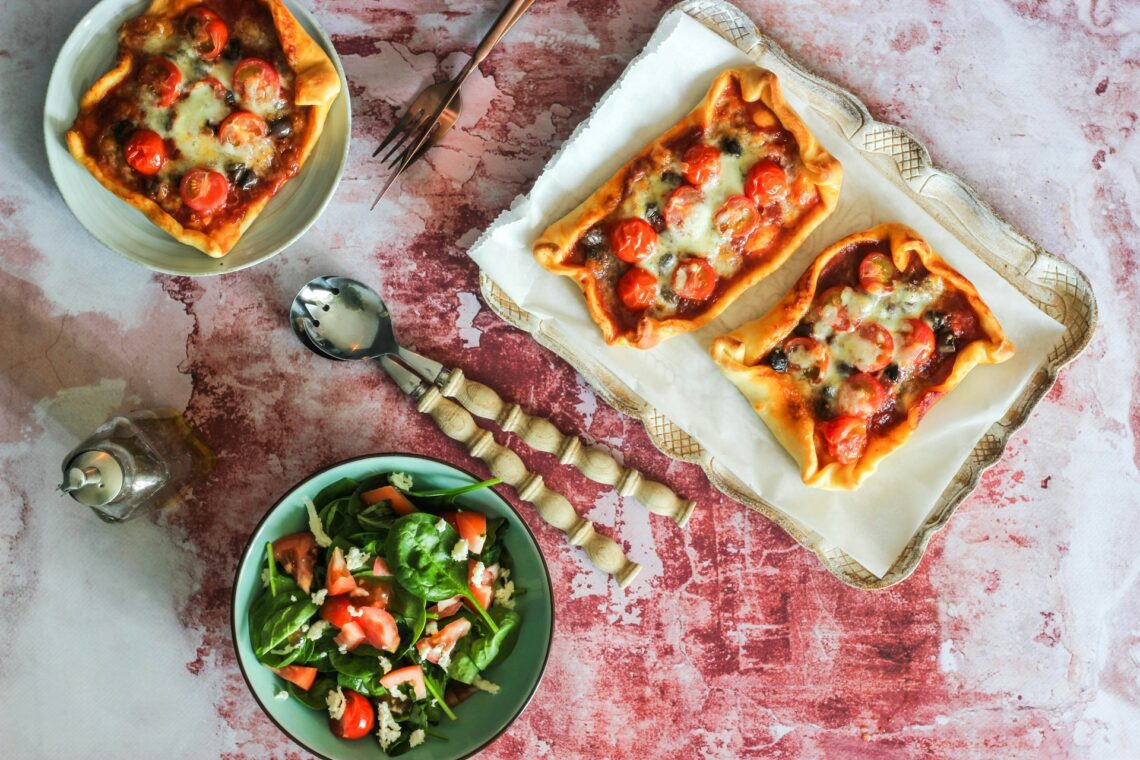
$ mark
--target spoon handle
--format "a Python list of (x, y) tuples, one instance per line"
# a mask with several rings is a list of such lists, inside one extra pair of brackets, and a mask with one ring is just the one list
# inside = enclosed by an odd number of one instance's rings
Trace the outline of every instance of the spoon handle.
[(466, 378), (462, 370), (456, 368), (446, 370), (439, 384), (443, 395), (454, 399), (474, 415), (492, 420), (505, 431), (515, 433), (532, 448), (556, 455), (562, 464), (571, 464), (593, 481), (614, 487), (623, 496), (632, 496), (652, 513), (672, 518), (680, 528), (685, 526), (695, 507), (695, 501), (682, 499), (666, 485), (645, 477), (636, 469), (622, 466), (607, 451), (586, 445), (578, 436), (564, 434), (548, 420), (528, 415), (517, 403), (507, 404), (492, 388)]
[(447, 436), (463, 444), (469, 453), (486, 463), (493, 475), (515, 488), (520, 498), (533, 503), (542, 519), (565, 534), (572, 545), (583, 547), (595, 567), (613, 576), (621, 589), (627, 588), (641, 570), (641, 566), (627, 558), (619, 545), (611, 539), (596, 532), (593, 523), (579, 516), (566, 498), (545, 485), (541, 476), (531, 473), (516, 453), (496, 442), (489, 431), (477, 426), (471, 414), (442, 395), (436, 386), (430, 385), (417, 400), (417, 409), (429, 415)]

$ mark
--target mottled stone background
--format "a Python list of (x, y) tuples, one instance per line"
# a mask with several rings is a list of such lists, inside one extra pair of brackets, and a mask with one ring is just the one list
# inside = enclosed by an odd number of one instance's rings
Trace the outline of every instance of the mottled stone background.
[[(0, 143), (5, 161), (0, 186), (0, 739), (7, 757), (294, 757), (300, 754), (258, 710), (237, 672), (228, 631), (229, 582), (248, 531), (287, 484), (328, 463), (369, 451), (415, 450), (483, 472), (369, 366), (330, 366), (299, 349), (283, 318), (290, 297), (311, 275), (340, 271), (379, 285), (407, 342), (616, 452), (701, 505), (686, 532), (535, 453), (526, 459), (593, 521), (610, 528), (646, 570), (628, 594), (618, 591), (525, 508), (553, 572), (558, 623), (547, 676), (528, 710), (485, 757), (1128, 757), (1140, 749), (1140, 426), (1137, 109), (1140, 105), (1140, 5), (1134, 0), (750, 0), (740, 5), (797, 58), (860, 95), (877, 118), (904, 125), (927, 144), (936, 162), (966, 178), (1014, 225), (1086, 271), (1098, 294), (1101, 328), (944, 531), (910, 581), (880, 594), (848, 590), (769, 522), (716, 494), (696, 467), (671, 462), (653, 448), (638, 425), (605, 406), (570, 368), (483, 308), (466, 246), (531, 180), (645, 41), (669, 3), (649, 0), (541, 0), (467, 85), (460, 125), (372, 215), (366, 209), (382, 175), (369, 153), (395, 112), (424, 84), (456, 69), (499, 10), (495, 1), (315, 0), (310, 5), (337, 45), (351, 84), (355, 140), (344, 180), (324, 218), (286, 253), (256, 268), (221, 278), (191, 280), (154, 275), (106, 251), (75, 222), (52, 184), (42, 145), (42, 98), (54, 56), (89, 2), (39, 0), (0, 7)], [(59, 460), (79, 438), (113, 412), (160, 403), (182, 408), (218, 451), (218, 469), (179, 511), (119, 527), (106, 526), (53, 491)]]

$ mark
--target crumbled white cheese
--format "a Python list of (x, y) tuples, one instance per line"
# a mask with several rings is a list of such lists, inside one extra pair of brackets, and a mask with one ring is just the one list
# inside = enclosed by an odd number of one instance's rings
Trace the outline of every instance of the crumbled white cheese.
[(298, 600), (297, 596), (294, 594), (290, 594), (290, 601), (293, 602), (297, 602)]
[(346, 701), (340, 686), (326, 694), (326, 703), (330, 717), (335, 720), (339, 719), (343, 716), (346, 704)]
[(510, 577), (510, 570), (507, 568), (503, 568), (500, 574), (500, 577), (505, 580), (506, 579)]
[(444, 519), (440, 518), (435, 525), (436, 532), (444, 532), (447, 527), (447, 523)]
[(477, 676), (472, 683), (472, 685), (481, 690), (493, 694), (497, 694), (500, 690), (500, 686)]
[(454, 560), (461, 561), (467, 559), (468, 553), (468, 543), (462, 538), (457, 541), (452, 550), (451, 555)]
[(474, 582), (479, 585), (482, 585), (482, 581), (486, 571), (486, 569), (482, 561), (478, 561), (472, 571), (471, 577)]
[(437, 660), (436, 664), (446, 672), (448, 670), (451, 660), (451, 656), (454, 646), (449, 646), (443, 650)]
[(393, 717), (390, 708), (387, 703), (380, 700), (377, 704), (377, 717), (378, 726), (377, 733), (381, 747), (386, 750), (400, 739), (401, 733), (399, 725)]
[(346, 607), (347, 614), (351, 617), (358, 618), (363, 615), (363, 610), (354, 606), (350, 605)]
[(378, 657), (379, 665), (384, 676), (391, 671), (393, 667), (391, 661), (386, 657), (382, 655)]
[(338, 650), (340, 654), (347, 654), (348, 650), (346, 646), (347, 645), (340, 644), (342, 645), (338, 645)]
[(299, 630), (303, 633), (307, 632), (310, 628), (310, 626), (308, 623), (304, 623)]
[(393, 486), (401, 491), (407, 492), (413, 490), (413, 479), (411, 475), (404, 473), (393, 473), (389, 475), (389, 483)]
[(263, 587), (269, 587), (269, 573), (268, 568), (262, 570), (261, 579)]
[(400, 689), (398, 683), (388, 689), (389, 695), (394, 699), (399, 701), (403, 701), (407, 698)]
[(289, 694), (284, 688), (275, 693), (275, 699), (283, 701), (289, 699)]
[(417, 729), (409, 735), (409, 747), (413, 748), (423, 744), (426, 738), (425, 730), (421, 729)]
[(327, 589), (321, 589), (311, 594), (311, 599), (314, 604), (319, 606), (323, 604), (327, 595)]
[(308, 513), (308, 518), (309, 530), (313, 534), (317, 544), (322, 547), (327, 547), (331, 545), (332, 540), (325, 531), (322, 524), (314, 503), (306, 495), (303, 499)]
[(494, 598), (495, 604), (507, 609), (515, 609), (515, 604), (512, 598), (514, 591), (514, 585), (513, 581), (508, 581), (500, 587), (495, 589), (494, 594)]
[(320, 639), (324, 632), (329, 627), (329, 623), (324, 620), (319, 620), (310, 627), (307, 633), (307, 638), (314, 640)]
[(351, 572), (365, 566), (371, 556), (363, 552), (355, 546), (350, 548), (345, 557), (346, 566)]
[(424, 633), (428, 635), (433, 635), (438, 633), (438, 625), (436, 621), (432, 620), (427, 622), (424, 629)]

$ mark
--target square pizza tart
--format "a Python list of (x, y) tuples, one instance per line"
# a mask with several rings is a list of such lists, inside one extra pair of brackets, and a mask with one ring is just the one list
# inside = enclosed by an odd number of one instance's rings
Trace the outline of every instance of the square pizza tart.
[(299, 171), (318, 139), (330, 107), (341, 87), (338, 74), (330, 59), (279, 0), (153, 0), (143, 15), (127, 20), (119, 31), (119, 50), (115, 66), (98, 79), (81, 100), (76, 121), (65, 137), (71, 153), (98, 181), (176, 239), (217, 258), (228, 252), (273, 196)]
[(930, 407), (955, 387), (975, 365), (1005, 362), (1015, 350), (972, 284), (943, 260), (913, 231), (900, 224), (886, 224), (842, 239), (822, 252), (787, 295), (765, 316), (716, 339), (710, 348), (714, 360), (754, 407), (771, 431), (797, 462), (805, 484), (839, 491), (858, 487), (887, 455), (906, 442)]
[(839, 162), (826, 152), (784, 100), (775, 74), (753, 67), (724, 71), (714, 81), (703, 101), (677, 124), (654, 140), (574, 210), (544, 231), (533, 246), (537, 261), (550, 271), (572, 278), (582, 289), (590, 312), (608, 343), (648, 349), (664, 338), (697, 329), (717, 316), (744, 291), (780, 266), (836, 205), (843, 173)]

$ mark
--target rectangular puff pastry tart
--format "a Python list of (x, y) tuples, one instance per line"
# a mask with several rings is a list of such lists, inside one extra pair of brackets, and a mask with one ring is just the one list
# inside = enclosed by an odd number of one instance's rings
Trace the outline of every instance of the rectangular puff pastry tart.
[(98, 181), (176, 239), (217, 258), (228, 252), (273, 196), (299, 171), (320, 135), (328, 111), (340, 88), (338, 73), (329, 58), (279, 0), (153, 0), (143, 15), (125, 21), (119, 33), (119, 53), (114, 67), (97, 80), (81, 100), (76, 121), (65, 137), (71, 153)]
[(804, 483), (837, 491), (857, 488), (887, 455), (904, 444), (931, 406), (956, 386), (975, 365), (1001, 363), (1015, 351), (973, 285), (944, 261), (916, 233), (902, 225), (888, 224), (846, 237), (823, 251), (788, 294), (767, 315), (714, 340), (710, 353), (723, 372), (747, 398), (776, 437), (798, 463)]
[(693, 330), (712, 320), (743, 292), (781, 265), (836, 205), (843, 171), (786, 103), (774, 73), (753, 67), (724, 71), (714, 81), (703, 101), (677, 124), (653, 141), (568, 215), (545, 230), (534, 244), (535, 259), (549, 271), (572, 278), (582, 288), (590, 313), (609, 344), (648, 348), (665, 338)]

